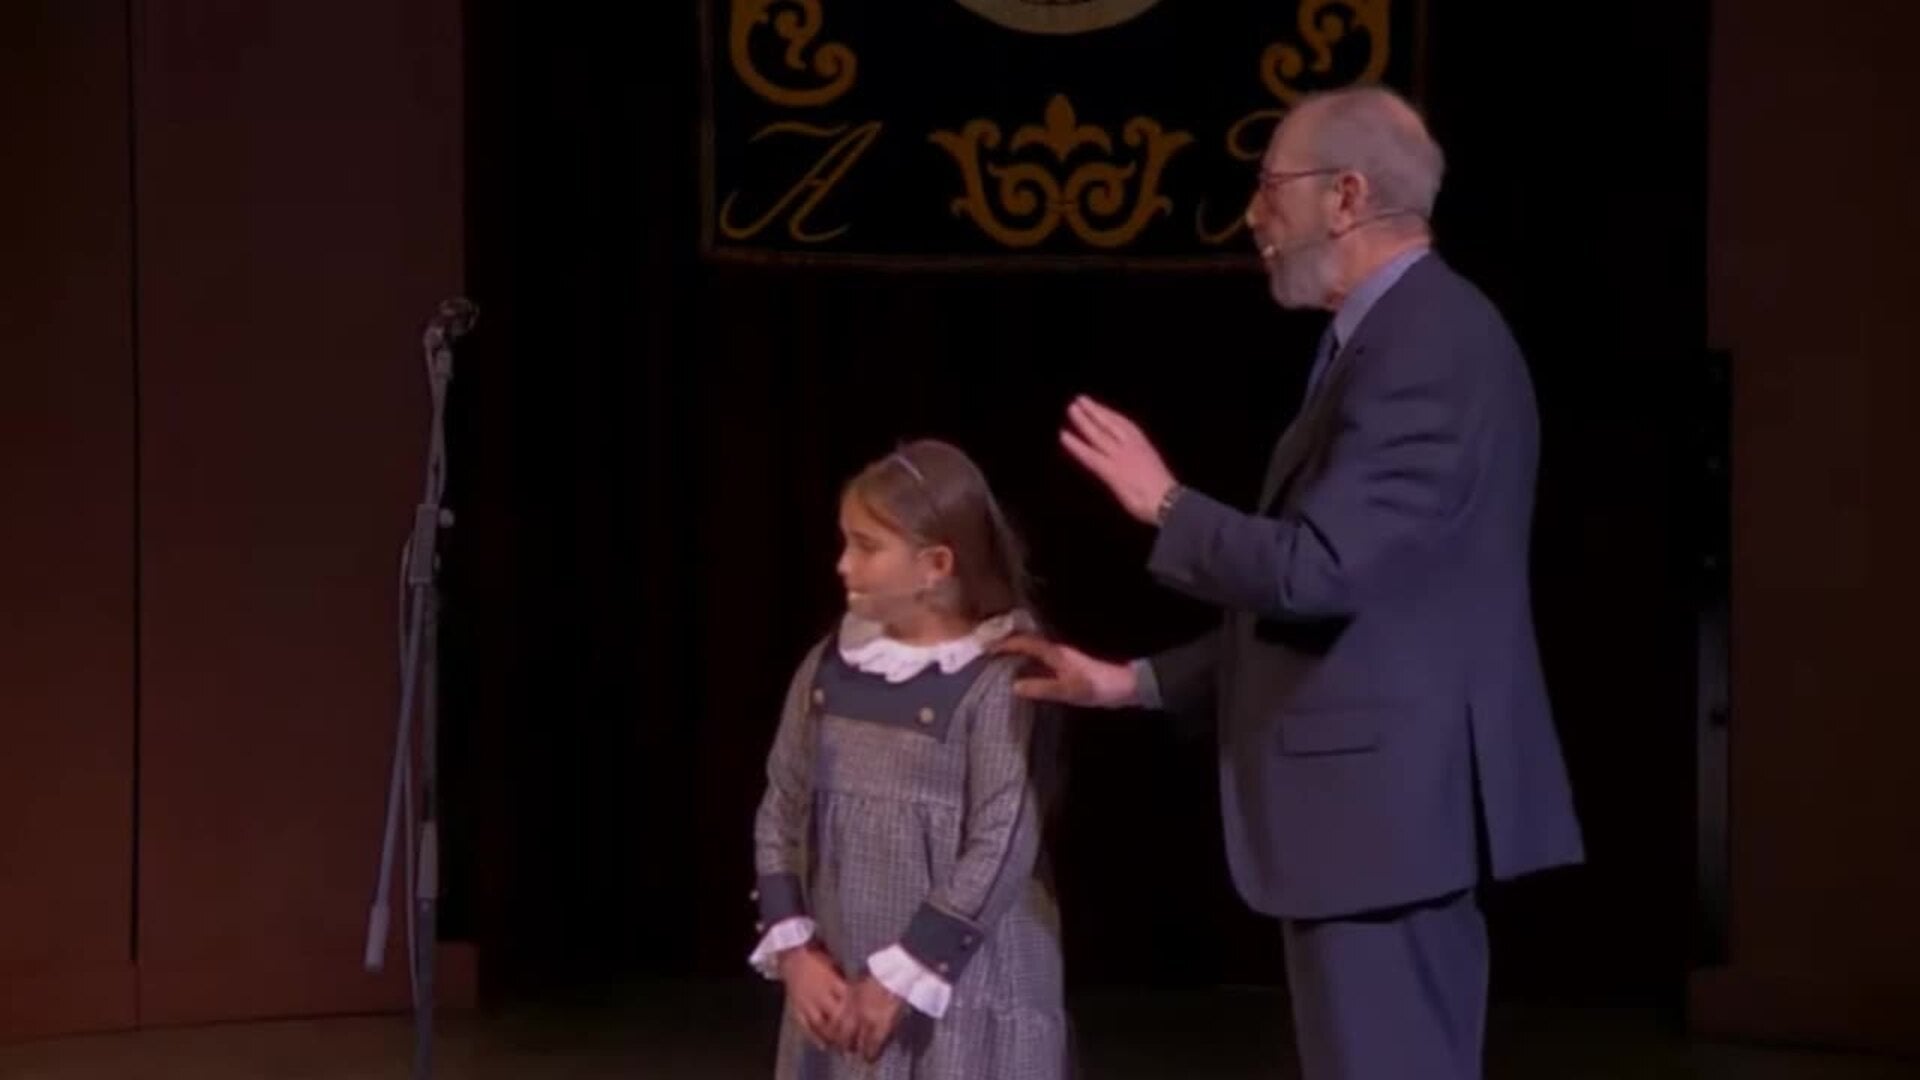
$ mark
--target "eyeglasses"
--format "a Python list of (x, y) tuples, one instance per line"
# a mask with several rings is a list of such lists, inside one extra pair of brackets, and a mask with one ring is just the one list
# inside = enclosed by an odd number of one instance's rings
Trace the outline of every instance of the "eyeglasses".
[(1263, 191), (1299, 179), (1313, 176), (1337, 174), (1346, 170), (1340, 167), (1323, 167), (1312, 169), (1289, 171), (1272, 171), (1261, 168), (1259, 175), (1259, 186)]

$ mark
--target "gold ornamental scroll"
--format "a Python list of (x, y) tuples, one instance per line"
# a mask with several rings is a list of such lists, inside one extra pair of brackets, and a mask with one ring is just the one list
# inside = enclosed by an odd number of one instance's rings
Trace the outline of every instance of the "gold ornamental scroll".
[(1268, 132), (1305, 93), (1357, 83), (1381, 82), (1417, 99), (1423, 0), (907, 0), (697, 0), (701, 17), (700, 248), (704, 258), (723, 261), (944, 268), (1128, 266), (1245, 268), (1251, 258), (1241, 220)]

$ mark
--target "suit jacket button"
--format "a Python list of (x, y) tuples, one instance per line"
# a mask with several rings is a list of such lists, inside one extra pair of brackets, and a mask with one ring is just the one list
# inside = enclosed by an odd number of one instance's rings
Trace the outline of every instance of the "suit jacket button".
[(823, 689), (816, 688), (812, 692), (812, 700), (815, 705), (822, 705), (825, 701), (825, 694)]
[(925, 707), (920, 710), (918, 716), (919, 723), (923, 725), (931, 725), (936, 717), (933, 709), (929, 707)]

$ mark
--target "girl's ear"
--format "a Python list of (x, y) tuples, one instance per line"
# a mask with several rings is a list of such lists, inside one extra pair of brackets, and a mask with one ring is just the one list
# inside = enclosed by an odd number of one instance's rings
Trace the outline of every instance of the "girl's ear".
[(920, 556), (926, 569), (934, 578), (927, 583), (930, 587), (952, 577), (954, 572), (955, 558), (953, 550), (948, 545), (933, 545), (922, 550)]

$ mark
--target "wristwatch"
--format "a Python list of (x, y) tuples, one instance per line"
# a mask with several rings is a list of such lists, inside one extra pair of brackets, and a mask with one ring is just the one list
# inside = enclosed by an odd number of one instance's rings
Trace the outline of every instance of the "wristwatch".
[(1185, 489), (1179, 483), (1175, 483), (1169, 487), (1156, 508), (1155, 519), (1157, 525), (1164, 525), (1174, 505)]

